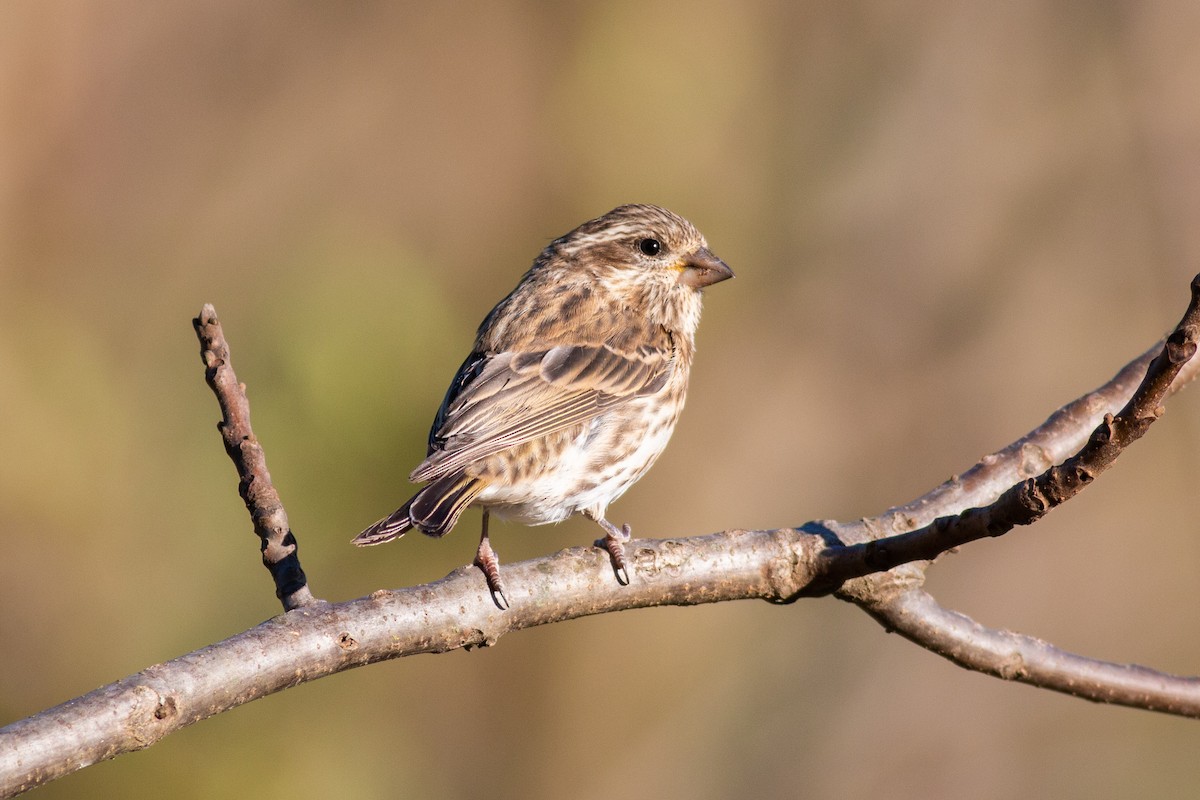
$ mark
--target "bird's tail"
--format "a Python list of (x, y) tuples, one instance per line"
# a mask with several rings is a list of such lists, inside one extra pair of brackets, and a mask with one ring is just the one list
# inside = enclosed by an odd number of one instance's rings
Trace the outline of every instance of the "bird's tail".
[(409, 516), (412, 499), (390, 515), (378, 521), (360, 533), (352, 540), (353, 544), (360, 547), (381, 544), (401, 537), (414, 526)]
[(432, 537), (441, 537), (452, 529), (463, 512), (485, 487), (484, 483), (476, 478), (460, 475), (451, 475), (442, 478), (421, 489), (414, 497), (390, 515), (376, 522), (353, 539), (352, 543), (358, 546), (371, 546), (402, 537), (405, 533), (414, 528)]
[(423, 488), (409, 503), (409, 517), (413, 525), (427, 535), (434, 537), (443, 536), (452, 529), (463, 512), (487, 485), (477, 478), (461, 475), (451, 475), (442, 478)]

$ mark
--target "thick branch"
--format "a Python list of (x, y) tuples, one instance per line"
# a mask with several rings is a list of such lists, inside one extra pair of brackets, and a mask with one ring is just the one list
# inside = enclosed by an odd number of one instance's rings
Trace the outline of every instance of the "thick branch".
[[(982, 538), (1001, 536), (1017, 526), (1032, 524), (1089, 486), (1098, 476), (1110, 468), (1124, 450), (1138, 440), (1163, 413), (1162, 403), (1172, 388), (1180, 385), (1181, 372), (1194, 358), (1200, 333), (1200, 274), (1191, 283), (1191, 300), (1182, 318), (1148, 366), (1143, 378), (1116, 415), (1106, 414), (1082, 448), (1070, 458), (1008, 488), (990, 505), (963, 510), (957, 514), (936, 517), (923, 528), (883, 538), (876, 536), (852, 544), (834, 539), (839, 546), (830, 547), (818, 557), (815, 570), (826, 579), (815, 584), (810, 591), (828, 582), (835, 585), (847, 579), (884, 571), (909, 562), (933, 559), (944, 552)], [(925, 514), (934, 513), (951, 502), (942, 486), (929, 494), (924, 506)], [(865, 523), (868, 530), (882, 529), (896, 518), (891, 513)], [(980, 471), (995, 465), (994, 458), (972, 468)], [(1109, 384), (1089, 396), (1112, 392)], [(1021, 440), (1026, 441), (1039, 434), (1036, 430)], [(1124, 369), (1111, 383), (1116, 383), (1125, 373)]]
[(271, 693), (353, 667), (409, 655), (491, 645), (508, 632), (594, 614), (659, 605), (687, 605), (750, 598), (780, 601), (795, 595), (807, 575), (804, 555), (822, 545), (818, 539), (789, 531), (737, 531), (679, 540), (635, 541), (630, 546), (630, 568), (636, 579), (627, 587), (615, 582), (607, 554), (595, 548), (573, 548), (547, 557), (505, 565), (505, 583), (514, 607), (498, 611), (478, 570), (465, 567), (434, 583), (395, 591), (379, 591), (365, 598), (338, 604), (317, 604), (284, 614), (226, 640), (149, 669), (0, 730), (0, 797), (9, 797), (96, 762), (149, 746), (173, 731)]
[[(893, 533), (907, 532), (928, 524), (934, 519), (991, 503), (1005, 491), (1063, 461), (1082, 447), (1086, 436), (1100, 425), (1106, 414), (1116, 414), (1132, 397), (1136, 388), (1143, 383), (1155, 359), (1180, 357), (1179, 344), (1171, 345), (1169, 336), (1126, 365), (1107, 383), (1057, 410), (1040, 426), (1001, 450), (986, 456), (964, 473), (906, 504), (893, 508), (877, 519), (881, 526)], [(1167, 387), (1160, 387), (1159, 399), (1179, 391), (1200, 374), (1200, 364), (1188, 354)], [(1191, 283), (1192, 299), (1182, 320), (1171, 336), (1187, 335), (1194, 344), (1196, 332), (1186, 333), (1196, 325), (1197, 276)]]
[(289, 527), (287, 516), (266, 466), (265, 454), (251, 428), (249, 406), (244, 384), (239, 383), (232, 367), (229, 351), (220, 322), (212, 305), (205, 304), (200, 315), (192, 321), (201, 345), (201, 356), (206, 368), (206, 381), (217, 397), (223, 418), (218, 425), (227, 453), (234, 463), (239, 477), (239, 492), (250, 514), (255, 532), (260, 538), (263, 564), (271, 574), (285, 611), (310, 605), (319, 601), (312, 595), (298, 558), (298, 545)]
[[(1106, 414), (1115, 413), (1125, 404), (1145, 375), (1150, 363), (1163, 350), (1161, 341), (1125, 365), (1109, 382), (1057, 410), (1041, 425), (1003, 449), (985, 456), (968, 470), (906, 504), (891, 509), (877, 519), (891, 532), (907, 532), (927, 524), (937, 517), (960, 512), (967, 508), (986, 505), (1015, 484), (1041, 473), (1054, 464), (1060, 463), (1079, 449)], [(1171, 393), (1180, 390), (1200, 373), (1200, 366), (1189, 361), (1170, 389)]]

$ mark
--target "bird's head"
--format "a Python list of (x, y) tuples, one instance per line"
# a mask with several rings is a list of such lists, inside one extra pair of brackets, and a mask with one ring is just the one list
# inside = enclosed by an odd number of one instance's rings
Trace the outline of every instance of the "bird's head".
[(690, 222), (663, 208), (651, 205), (624, 205), (583, 224), (548, 244), (511, 294), (498, 304), (481, 324), (476, 348), (498, 352), (515, 347), (539, 347), (549, 343), (618, 342), (664, 331), (691, 341), (700, 320), (702, 289), (734, 276), (732, 270), (709, 250), (705, 239)]
[(543, 255), (560, 269), (586, 278), (593, 287), (603, 287), (610, 298), (614, 298), (632, 314), (641, 316), (652, 323), (691, 336), (699, 323), (702, 289), (734, 276), (732, 270), (709, 250), (705, 238), (689, 221), (662, 207), (644, 204), (621, 205), (602, 216), (586, 222), (554, 242)]
[(605, 214), (583, 224), (552, 243), (546, 253), (567, 267), (598, 271), (602, 277), (606, 272), (615, 280), (639, 281), (667, 288), (677, 287), (696, 291), (734, 276), (733, 270), (709, 250), (703, 235), (687, 220), (666, 209), (654, 205), (630, 204), (620, 206)]

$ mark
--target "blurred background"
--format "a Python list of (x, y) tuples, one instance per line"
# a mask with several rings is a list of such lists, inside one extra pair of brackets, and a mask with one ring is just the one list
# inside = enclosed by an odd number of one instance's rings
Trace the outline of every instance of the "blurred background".
[[(477, 511), (451, 537), (357, 551), (348, 539), (407, 498), (432, 415), (483, 314), (509, 290), (548, 240), (624, 201), (661, 203), (692, 219), (739, 277), (709, 291), (688, 408), (665, 456), (610, 514), (642, 536), (663, 537), (869, 515), (914, 497), (1040, 423), (1053, 409), (1098, 385), (1176, 323), (1200, 260), (1200, 6), (1190, 3), (637, 3), (83, 3), (19, 0), (0, 7), (0, 722), (9, 722), (252, 626), (279, 611), (220, 439), (190, 320), (209, 301), (219, 310), (315, 594), (334, 601), (439, 578), (474, 555)], [(1200, 729), (1189, 720), (1096, 705), (963, 671), (885, 632), (854, 607), (824, 599), (630, 612), (519, 633), (486, 650), (379, 664), (274, 695), (52, 784), (37, 797), (575, 797), (641, 796), (1164, 797), (1194, 794)], [(1200, 464), (1200, 390), (1172, 399), (1166, 418), (1091, 489), (1039, 525), (946, 557), (929, 574), (938, 599), (988, 624), (1018, 630), (1095, 657), (1196, 674), (1200, 552), (1194, 508)], [(495, 526), (492, 541), (509, 562), (592, 541), (595, 526), (579, 518), (555, 527)]]

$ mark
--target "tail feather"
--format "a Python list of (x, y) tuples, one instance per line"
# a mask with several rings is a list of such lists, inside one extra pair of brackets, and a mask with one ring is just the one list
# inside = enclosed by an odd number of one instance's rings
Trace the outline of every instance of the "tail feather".
[(390, 515), (378, 521), (360, 533), (352, 540), (353, 544), (360, 547), (381, 544), (401, 537), (414, 526), (409, 514), (412, 499)]
[(401, 537), (410, 530), (415, 528), (432, 537), (441, 537), (452, 529), (463, 512), (486, 485), (477, 479), (460, 475), (451, 475), (438, 480), (424, 487), (410, 500), (390, 515), (373, 524), (353, 539), (352, 543), (358, 546), (370, 546), (384, 543)]
[(409, 517), (413, 525), (427, 535), (434, 537), (443, 536), (452, 529), (463, 512), (484, 488), (485, 484), (475, 478), (459, 475), (444, 477), (425, 487), (409, 502)]

